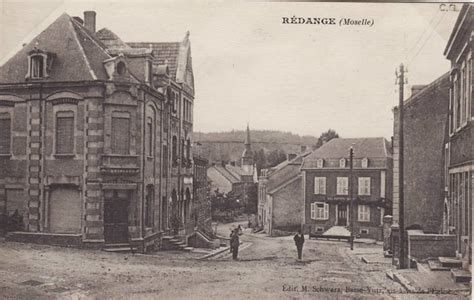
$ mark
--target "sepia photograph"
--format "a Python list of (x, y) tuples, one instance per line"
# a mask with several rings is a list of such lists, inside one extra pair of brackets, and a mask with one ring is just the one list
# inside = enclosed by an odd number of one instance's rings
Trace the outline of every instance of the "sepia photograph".
[(344, 1), (100, 0), (0, 0), (0, 299), (471, 299), (474, 174), (474, 4), (470, 2), (412, 1)]

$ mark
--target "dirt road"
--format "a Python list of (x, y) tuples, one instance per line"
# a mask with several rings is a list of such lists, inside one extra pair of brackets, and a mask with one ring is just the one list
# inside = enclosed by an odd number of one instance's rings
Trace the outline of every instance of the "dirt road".
[[(6, 242), (0, 243), (0, 294), (3, 298), (42, 299), (60, 298), (71, 299), (91, 298), (104, 299), (281, 299), (309, 298), (307, 299), (333, 299), (354, 298), (358, 299), (403, 298), (407, 295), (387, 294), (391, 290), (402, 290), (400, 286), (385, 277), (385, 270), (391, 266), (384, 264), (363, 264), (358, 257), (349, 253), (348, 243), (342, 242), (307, 240), (304, 246), (303, 261), (296, 261), (296, 249), (291, 237), (277, 238), (270, 238), (263, 235), (246, 233), (240, 238), (244, 243), (239, 254), (240, 261), (233, 261), (227, 252), (207, 260), (197, 260), (203, 254), (175, 252), (159, 252), (155, 255), (138, 255), (109, 253), (101, 251), (86, 250)], [(373, 245), (356, 245), (359, 249), (364, 246), (369, 251), (374, 251)]]

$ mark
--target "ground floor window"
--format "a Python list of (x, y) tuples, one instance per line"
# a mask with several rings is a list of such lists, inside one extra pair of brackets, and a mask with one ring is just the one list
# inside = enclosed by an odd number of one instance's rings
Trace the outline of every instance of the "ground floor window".
[(358, 205), (358, 221), (363, 222), (369, 222), (370, 220), (370, 207), (367, 205)]
[(321, 202), (313, 202), (315, 203), (311, 203), (311, 219), (318, 220), (327, 220), (329, 217), (329, 206), (327, 203)]

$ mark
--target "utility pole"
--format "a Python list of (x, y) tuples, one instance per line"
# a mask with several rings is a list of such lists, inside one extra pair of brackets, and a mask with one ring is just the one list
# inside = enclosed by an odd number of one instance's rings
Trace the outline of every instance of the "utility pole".
[(353, 143), (349, 150), (350, 164), (350, 170), (349, 183), (350, 203), (350, 230), (351, 234), (350, 241), (350, 249), (353, 250), (354, 238), (354, 220), (355, 216), (354, 211), (354, 207), (353, 186), (353, 161), (354, 149), (354, 145)]
[(399, 138), (399, 174), (398, 178), (399, 190), (399, 268), (402, 269), (406, 268), (405, 255), (405, 243), (406, 237), (405, 237), (404, 214), (404, 133), (403, 129), (404, 115), (403, 103), (404, 99), (404, 94), (405, 74), (406, 70), (403, 64), (400, 64), (399, 71), (396, 71), (396, 75), (398, 80), (399, 90), (399, 128), (398, 132)]

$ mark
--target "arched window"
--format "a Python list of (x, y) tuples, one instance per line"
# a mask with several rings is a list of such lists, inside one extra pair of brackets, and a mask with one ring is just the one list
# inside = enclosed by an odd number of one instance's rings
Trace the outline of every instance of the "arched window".
[(125, 63), (123, 62), (118, 62), (116, 66), (117, 73), (120, 75), (125, 75), (126, 69)]

